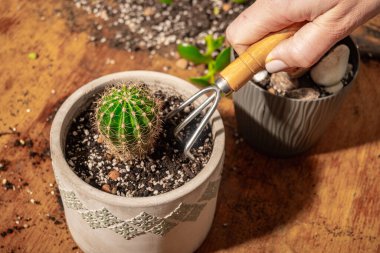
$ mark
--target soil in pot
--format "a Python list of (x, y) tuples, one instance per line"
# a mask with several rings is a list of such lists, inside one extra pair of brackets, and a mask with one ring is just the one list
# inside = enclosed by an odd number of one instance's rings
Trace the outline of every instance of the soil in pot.
[[(195, 160), (191, 160), (182, 154), (183, 146), (173, 135), (173, 131), (176, 125), (186, 117), (193, 108), (191, 106), (185, 109), (184, 112), (173, 118), (173, 122), (164, 122), (163, 130), (158, 138), (155, 146), (148, 155), (141, 159), (135, 158), (127, 161), (123, 161), (116, 157), (108, 153), (105, 145), (102, 141), (97, 132), (93, 127), (94, 123), (95, 102), (100, 95), (96, 95), (93, 100), (79, 115), (74, 118), (69, 130), (66, 140), (66, 146), (65, 153), (67, 162), (76, 174), (83, 180), (93, 186), (106, 192), (122, 196), (133, 197), (141, 197), (152, 196), (167, 192), (177, 188), (181, 186), (196, 176), (202, 169), (208, 161), (211, 155), (213, 146), (212, 139), (211, 127), (207, 126), (192, 150)], [(157, 91), (153, 94), (163, 102), (162, 118), (182, 102), (183, 100), (179, 95), (169, 95), (162, 91)], [(183, 131), (185, 139), (193, 133), (196, 124), (200, 122), (200, 116)]]

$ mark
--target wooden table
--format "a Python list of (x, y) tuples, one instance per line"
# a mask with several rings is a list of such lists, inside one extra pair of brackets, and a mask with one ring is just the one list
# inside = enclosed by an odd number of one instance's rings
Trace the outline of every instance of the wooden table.
[[(274, 159), (258, 153), (243, 142), (239, 144), (235, 132), (236, 126), (232, 101), (224, 98), (219, 108), (225, 122), (227, 138), (227, 153), (215, 220), (209, 235), (198, 251), (202, 252), (380, 252), (380, 113), (379, 109), (380, 89), (380, 62), (369, 60), (362, 63), (357, 82), (334, 121), (319, 143), (305, 155), (287, 160)], [(185, 78), (197, 74), (198, 69), (182, 70), (176, 67), (173, 60), (159, 56), (149, 58), (146, 52), (132, 53), (91, 44), (85, 31), (72, 31), (57, 1), (2, 0), (0, 6), (0, 133), (0, 158), (7, 168), (0, 168), (0, 183), (5, 179), (15, 186), (7, 184), (9, 190), (0, 187), (0, 252), (76, 252), (80, 251), (69, 234), (59, 200), (49, 156), (49, 132), (53, 115), (60, 103), (73, 91), (90, 80), (105, 74), (124, 70), (141, 69), (163, 71), (163, 66), (168, 66), (168, 73)], [(29, 52), (38, 52), (38, 57), (35, 61), (28, 58)], [(115, 64), (107, 64), (107, 58), (115, 60)]]

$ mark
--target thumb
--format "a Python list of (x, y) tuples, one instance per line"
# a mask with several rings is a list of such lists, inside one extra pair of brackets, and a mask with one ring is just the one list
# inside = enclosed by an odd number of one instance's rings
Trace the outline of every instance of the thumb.
[(271, 53), (267, 57), (265, 66), (268, 72), (272, 73), (282, 71), (290, 68), (297, 67), (308, 68), (318, 61), (324, 54), (327, 51), (340, 39), (345, 37), (329, 32), (327, 28), (314, 22), (310, 22), (305, 25), (291, 37), (283, 41), (273, 49)]

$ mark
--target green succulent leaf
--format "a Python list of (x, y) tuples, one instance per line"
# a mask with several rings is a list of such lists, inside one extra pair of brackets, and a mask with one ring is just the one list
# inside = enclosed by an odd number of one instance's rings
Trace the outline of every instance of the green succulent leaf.
[(209, 73), (205, 74), (209, 76), (209, 82), (212, 84), (216, 83), (215, 82), (215, 75), (217, 72), (215, 66), (215, 61), (213, 61), (209, 63), (207, 67), (208, 67), (208, 72)]
[(169, 5), (173, 3), (173, 0), (160, 0), (160, 3), (164, 4), (168, 4)]
[(196, 84), (204, 86), (210, 86), (211, 84), (209, 80), (210, 80), (210, 77), (207, 73), (206, 75), (198, 77), (194, 77), (190, 78), (190, 81)]
[(194, 77), (190, 78), (190, 81), (196, 84), (204, 86), (209, 86), (215, 83), (215, 75), (226, 67), (230, 62), (231, 48), (226, 48), (221, 51), (214, 60), (213, 53), (222, 49), (225, 38), (224, 36), (221, 36), (215, 39), (214, 39), (213, 35), (208, 35), (205, 37), (206, 47), (206, 51), (203, 55), (200, 51), (196, 46), (185, 44), (180, 44), (177, 49), (181, 57), (190, 61), (196, 64), (207, 64), (207, 74), (199, 77)]
[(209, 56), (206, 56), (202, 54), (198, 48), (192, 45), (184, 44), (179, 44), (177, 48), (178, 52), (182, 58), (186, 59), (194, 63), (195, 64), (199, 64), (204, 63), (204, 64), (208, 63), (213, 59)]
[(215, 63), (215, 68), (216, 72), (218, 72), (224, 69), (230, 62), (231, 52), (231, 48), (230, 47), (223, 49), (216, 58)]
[(205, 55), (210, 56), (214, 51), (218, 49), (223, 45), (225, 37), (223, 36), (221, 36), (215, 39), (214, 40), (213, 35), (208, 35), (205, 37), (206, 47), (206, 51)]
[(240, 4), (243, 4), (247, 2), (247, 0), (232, 0), (232, 2)]

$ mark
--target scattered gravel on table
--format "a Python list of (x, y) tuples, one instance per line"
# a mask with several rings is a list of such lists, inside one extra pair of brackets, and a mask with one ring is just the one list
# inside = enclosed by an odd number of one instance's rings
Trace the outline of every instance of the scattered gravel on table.
[(0, 232), (0, 236), (3, 238), (15, 232), (19, 232), (30, 227), (27, 223), (25, 223), (23, 222), (29, 222), (32, 219), (30, 218), (25, 218), (16, 214), (15, 223), (17, 224), (14, 226), (10, 226)]
[(54, 224), (55, 225), (60, 225), (64, 223), (64, 222), (60, 220), (56, 217), (49, 213), (46, 214), (47, 219), (52, 221)]
[(0, 171), (6, 171), (10, 163), (10, 161), (5, 159), (1, 159), (0, 162)]
[[(175, 124), (164, 122), (163, 131), (157, 140), (154, 150), (143, 159), (133, 159), (129, 161), (122, 161), (107, 153), (105, 146), (99, 138), (96, 130), (91, 127), (94, 123), (93, 120), (94, 104), (92, 104), (74, 119), (69, 131), (66, 142), (66, 160), (75, 173), (86, 182), (93, 186), (106, 192), (122, 196), (135, 197), (152, 196), (167, 192), (181, 186), (196, 176), (203, 168), (208, 161), (212, 151), (212, 138), (210, 125), (206, 127), (198, 142), (192, 150), (195, 160), (191, 160), (183, 155), (182, 151), (183, 147), (175, 138), (172, 134), (175, 126), (193, 109), (189, 108), (178, 117), (174, 117)], [(181, 103), (182, 99), (177, 96), (168, 96), (159, 90), (154, 95), (164, 102), (163, 111), (163, 117)], [(185, 129), (184, 134), (186, 137), (194, 131), (195, 124), (199, 123), (199, 117), (196, 121)], [(97, 101), (96, 96), (93, 101)]]
[(33, 142), (32, 140), (28, 138), (29, 139), (18, 139), (14, 142), (14, 146), (17, 147), (23, 147), (25, 146), (29, 148), (33, 147)]
[[(177, 0), (169, 5), (161, 3), (157, 0), (72, 0), (73, 9), (74, 15), (69, 15), (72, 20), (79, 17), (76, 15), (87, 15), (88, 19), (87, 24), (82, 24), (85, 29), (90, 28), (89, 40), (93, 42), (102, 43), (107, 43), (114, 47), (123, 48), (129, 51), (134, 51), (142, 49), (149, 49), (153, 54), (155, 50), (171, 44), (176, 44), (184, 42), (188, 43), (203, 44), (205, 35), (210, 34), (217, 36), (224, 34), (226, 28), (231, 21), (248, 6), (255, 1), (248, 1), (244, 4), (230, 3), (229, 1), (215, 0)], [(70, 20), (71, 24), (77, 22)], [(75, 14), (78, 10), (82, 10), (79, 13)]]
[(5, 191), (6, 190), (16, 190), (16, 188), (14, 184), (8, 180), (4, 178), (3, 180), (2, 178), (2, 185)]

